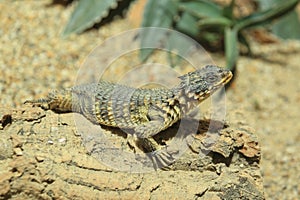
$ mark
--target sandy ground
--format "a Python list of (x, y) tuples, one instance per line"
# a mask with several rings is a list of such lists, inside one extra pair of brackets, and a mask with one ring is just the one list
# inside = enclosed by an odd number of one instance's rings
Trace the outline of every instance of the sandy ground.
[[(298, 183), (300, 178), (299, 165), (300, 157), (299, 153), (300, 129), (299, 121), (300, 117), (299, 107), (300, 99), (300, 86), (298, 78), (300, 74), (299, 66), (300, 60), (300, 41), (286, 41), (277, 44), (265, 45), (252, 44), (255, 56), (253, 58), (241, 57), (238, 63), (238, 72), (233, 87), (227, 91), (227, 122), (233, 120), (237, 116), (230, 113), (241, 113), (240, 121), (253, 127), (258, 138), (262, 149), (262, 157), (260, 165), (264, 181), (264, 194), (267, 199), (298, 199), (300, 191)], [(73, 35), (65, 39), (59, 37), (73, 7), (49, 6), (49, 1), (24, 1), (6, 2), (0, 2), (0, 16), (2, 20), (0, 32), (1, 37), (0, 56), (0, 74), (1, 106), (9, 108), (22, 108), (25, 100), (44, 96), (53, 89), (65, 88), (70, 87), (74, 84), (79, 67), (89, 53), (95, 46), (111, 36), (132, 28), (131, 24), (124, 20), (118, 20), (102, 29), (89, 31), (79, 36)], [(216, 63), (222, 66), (224, 62), (224, 58), (218, 55), (212, 55)]]

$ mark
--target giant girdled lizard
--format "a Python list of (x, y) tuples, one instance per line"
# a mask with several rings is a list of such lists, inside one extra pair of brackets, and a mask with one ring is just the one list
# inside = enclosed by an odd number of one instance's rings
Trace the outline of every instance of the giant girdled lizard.
[(179, 77), (180, 83), (172, 89), (150, 89), (134, 88), (122, 85), (104, 81), (97, 83), (76, 86), (62, 91), (49, 93), (46, 98), (35, 100), (29, 100), (25, 102), (39, 106), (46, 110), (50, 109), (59, 112), (76, 112), (83, 115), (92, 122), (97, 124), (128, 129), (132, 129), (135, 134), (147, 151), (154, 152), (158, 150), (159, 146), (152, 137), (161, 131), (166, 129), (179, 120), (212, 94), (218, 89), (226, 84), (232, 77), (232, 73), (228, 70), (212, 65), (208, 65), (203, 68), (186, 74)]

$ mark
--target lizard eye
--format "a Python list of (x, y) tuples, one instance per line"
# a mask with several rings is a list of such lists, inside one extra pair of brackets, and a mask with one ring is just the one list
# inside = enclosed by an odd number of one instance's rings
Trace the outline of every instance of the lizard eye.
[(210, 73), (207, 75), (207, 79), (209, 83), (213, 83), (217, 81), (218, 79), (218, 77), (212, 73)]

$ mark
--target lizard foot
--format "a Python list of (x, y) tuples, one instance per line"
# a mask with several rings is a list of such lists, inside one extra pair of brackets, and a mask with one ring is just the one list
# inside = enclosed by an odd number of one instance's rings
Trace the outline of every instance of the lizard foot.
[(176, 160), (178, 158), (179, 150), (170, 149), (168, 145), (160, 149), (150, 153), (151, 158), (157, 167), (158, 168), (160, 168), (164, 170), (167, 170), (171, 164), (173, 164)]
[(155, 168), (156, 169), (160, 168), (165, 169), (175, 161), (179, 152), (178, 150), (171, 149), (166, 146), (162, 148), (161, 147), (152, 137), (148, 138), (139, 138), (139, 141), (144, 148), (147, 153), (148, 156), (152, 161)]

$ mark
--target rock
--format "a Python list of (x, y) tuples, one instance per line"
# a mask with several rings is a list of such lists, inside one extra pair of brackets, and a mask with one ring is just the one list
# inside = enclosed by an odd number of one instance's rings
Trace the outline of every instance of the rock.
[[(251, 128), (246, 128), (239, 123), (229, 123), (211, 131), (207, 131), (211, 120), (185, 119), (185, 122), (200, 124), (194, 133), (187, 125), (183, 130), (184, 134), (177, 131), (180, 125), (176, 124), (158, 135), (156, 139), (165, 142), (171, 149), (176, 147), (183, 148), (182, 153), (175, 162), (166, 168), (146, 171), (137, 173), (136, 169), (143, 170), (143, 162), (137, 169), (131, 158), (140, 159), (145, 154), (140, 150), (134, 154), (132, 149), (127, 147), (123, 132), (118, 129), (102, 128), (101, 137), (95, 137), (99, 132), (81, 133), (82, 139), (74, 134), (74, 129), (78, 128), (78, 124), (74, 119), (74, 115), (88, 126), (97, 126), (76, 114), (57, 114), (48, 110), (45, 117), (32, 119), (31, 108), (26, 108), (26, 116), (13, 117), (11, 125), (0, 131), (0, 135), (4, 135), (8, 138), (7, 145), (13, 147), (15, 154), (21, 156), (5, 155), (1, 160), (10, 164), (3, 168), (0, 177), (1, 182), (0, 199), (9, 196), (16, 198), (51, 199), (64, 197), (70, 199), (96, 199), (100, 197), (104, 199), (163, 199), (264, 199), (262, 181), (262, 177), (260, 173), (260, 151), (259, 144)], [(28, 130), (32, 134), (15, 134), (21, 129)], [(115, 154), (111, 152), (123, 152), (132, 156), (125, 159), (121, 154)], [(107, 142), (111, 143), (110, 149), (105, 149)], [(123, 171), (116, 170), (116, 168), (124, 166)], [(86, 149), (86, 144), (95, 144)], [(58, 141), (50, 145), (48, 141)], [(96, 155), (104, 155), (106, 159), (100, 157)], [(103, 137), (105, 141), (96, 141), (101, 139)], [(152, 167), (148, 167), (144, 166), (146, 170)], [(34, 109), (33, 112), (41, 112)], [(29, 126), (26, 129), (22, 126)], [(52, 127), (57, 127), (54, 131)], [(6, 140), (1, 142), (6, 144)], [(112, 153), (100, 154), (104, 152)]]

